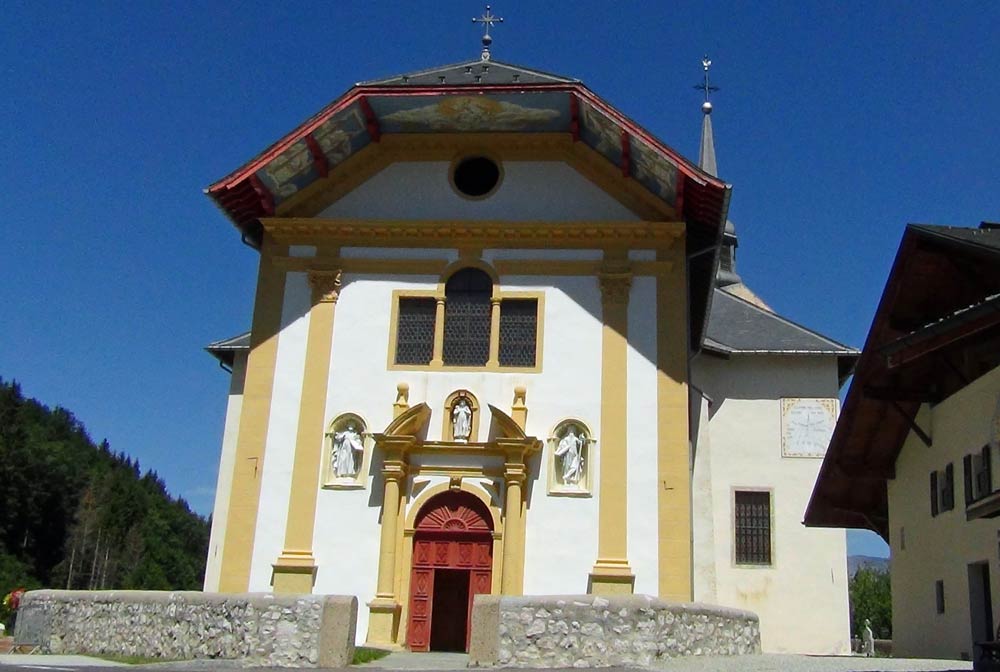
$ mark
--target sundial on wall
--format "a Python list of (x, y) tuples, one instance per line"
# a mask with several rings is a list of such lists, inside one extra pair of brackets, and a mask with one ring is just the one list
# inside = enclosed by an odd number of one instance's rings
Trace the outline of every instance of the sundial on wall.
[(781, 445), (783, 457), (824, 457), (836, 423), (838, 400), (826, 398), (783, 398), (781, 402)]

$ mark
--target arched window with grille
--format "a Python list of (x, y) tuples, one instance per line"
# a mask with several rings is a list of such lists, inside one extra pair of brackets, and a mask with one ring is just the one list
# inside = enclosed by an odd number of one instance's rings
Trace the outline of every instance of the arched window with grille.
[(501, 290), (494, 275), (478, 266), (464, 266), (444, 278), (445, 282), (435, 290), (397, 290), (393, 292), (394, 299), (389, 367), (408, 369), (483, 368), (488, 370), (534, 372), (540, 371), (541, 339), (544, 293), (536, 290)]
[(486, 364), (490, 355), (491, 307), (493, 283), (489, 275), (477, 268), (465, 268), (453, 274), (448, 280), (445, 287), (445, 309), (443, 358), (445, 366), (482, 366)]

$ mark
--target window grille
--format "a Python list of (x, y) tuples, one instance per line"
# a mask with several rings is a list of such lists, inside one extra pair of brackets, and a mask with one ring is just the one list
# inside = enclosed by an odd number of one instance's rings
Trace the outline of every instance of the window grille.
[(477, 269), (467, 268), (453, 274), (446, 284), (446, 293), (443, 356), (444, 364), (451, 366), (483, 366), (488, 362), (490, 344), (492, 280), (486, 273)]
[(433, 355), (436, 302), (434, 298), (421, 298), (405, 297), (399, 300), (396, 352), (396, 364), (429, 365)]
[(737, 564), (771, 565), (771, 514), (770, 510), (771, 498), (769, 492), (737, 491), (735, 495), (735, 560)]
[(538, 302), (534, 299), (509, 299), (502, 301), (500, 308), (499, 351), (499, 365), (506, 366), (534, 367), (536, 359), (536, 342)]

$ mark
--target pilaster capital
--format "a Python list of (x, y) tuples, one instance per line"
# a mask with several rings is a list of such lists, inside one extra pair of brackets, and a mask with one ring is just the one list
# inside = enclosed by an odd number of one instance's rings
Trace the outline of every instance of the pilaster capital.
[(313, 292), (314, 301), (336, 303), (342, 288), (342, 270), (308, 270), (308, 276), (309, 282)]
[(516, 484), (520, 485), (524, 483), (527, 477), (527, 466), (522, 462), (506, 462), (504, 466), (504, 478), (508, 486)]
[(408, 470), (408, 464), (402, 460), (387, 460), (383, 462), (381, 473), (386, 481), (393, 481), (400, 482), (407, 476)]
[(629, 295), (632, 282), (632, 274), (630, 270), (617, 268), (603, 271), (598, 275), (603, 301), (613, 304), (627, 304), (629, 299)]

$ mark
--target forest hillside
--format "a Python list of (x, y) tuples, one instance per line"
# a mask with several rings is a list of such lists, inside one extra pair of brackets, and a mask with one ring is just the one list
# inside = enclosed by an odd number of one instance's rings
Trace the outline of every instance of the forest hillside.
[(138, 461), (111, 449), (106, 440), (96, 445), (70, 411), (58, 407), (51, 409), (34, 399), (25, 399), (18, 384), (0, 379), (0, 595), (18, 586), (83, 589), (202, 589), (210, 522), (192, 511), (183, 499), (170, 496), (163, 482), (154, 471), (141, 472)]

